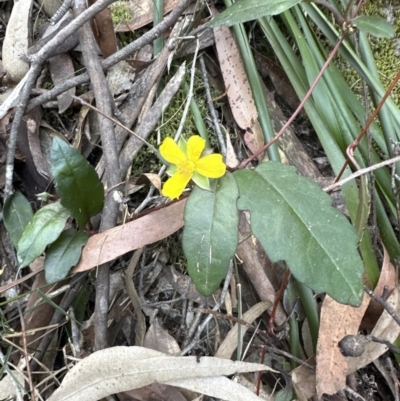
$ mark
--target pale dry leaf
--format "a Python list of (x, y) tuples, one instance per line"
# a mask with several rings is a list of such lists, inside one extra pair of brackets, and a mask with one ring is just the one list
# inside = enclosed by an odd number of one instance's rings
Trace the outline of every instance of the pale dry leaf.
[[(228, 99), (234, 119), (240, 128), (246, 131), (244, 139), (246, 144), (253, 153), (256, 153), (264, 144), (262, 131), (258, 121), (258, 115), (251, 89), (243, 63), (238, 46), (231, 31), (227, 26), (222, 25), (214, 29), (215, 43), (219, 62), (225, 86)], [(212, 8), (213, 16), (217, 15), (216, 9)]]
[[(21, 388), (21, 392), (23, 392), (24, 378), (23, 374), (21, 372), (17, 371), (12, 371), (13, 379), (8, 374), (3, 377), (0, 381), (0, 400), (5, 400), (16, 396), (16, 386), (19, 386)], [(14, 384), (13, 382), (14, 379)]]
[[(346, 359), (348, 366), (347, 374), (350, 374), (361, 368), (362, 368), (381, 356), (388, 349), (385, 345), (372, 342), (366, 345), (364, 354), (359, 357), (347, 357)], [(400, 327), (390, 315), (387, 311), (384, 311), (371, 333), (371, 335), (383, 340), (389, 341), (391, 344), (400, 335)], [(397, 286), (386, 302), (390, 306), (394, 309), (397, 315), (400, 315), (400, 304), (399, 289)]]
[[(238, 344), (238, 333), (239, 323), (237, 323), (229, 332), (215, 354), (215, 357), (222, 358), (230, 359)], [(256, 319), (263, 313), (273, 305), (270, 301), (264, 301), (256, 304), (243, 314), (242, 319), (250, 324)], [(241, 325), (241, 333), (242, 339), (249, 328), (248, 326)]]
[[(137, 389), (124, 392), (121, 394), (127, 397), (132, 397), (126, 399), (126, 400), (130, 400), (132, 398), (132, 401), (187, 401), (187, 399), (183, 396), (178, 388), (162, 384), (152, 383), (154, 384)], [(121, 399), (125, 400), (125, 398)]]
[[(315, 372), (303, 365), (301, 365), (294, 369), (290, 374), (292, 378), (293, 385), (296, 390), (296, 394), (301, 401), (311, 399), (316, 393), (316, 377)], [(312, 366), (313, 366), (315, 361), (314, 357), (306, 362)]]
[(236, 154), (233, 147), (230, 136), (229, 135), (227, 131), (226, 134), (226, 143), (227, 147), (226, 160), (226, 165), (231, 168), (235, 168), (239, 165), (239, 161), (236, 156)]
[(7, 80), (18, 83), (24, 78), (29, 69), (29, 62), (24, 58), (27, 54), (30, 43), (30, 29), (31, 9), (33, 4), (33, 0), (20, 0), (15, 2), (12, 9), (10, 18), (7, 24), (6, 32), (2, 49), (2, 55), (3, 67), (7, 74)]
[(186, 198), (170, 205), (150, 213), (131, 222), (116, 227), (90, 237), (88, 242), (83, 249), (81, 258), (78, 265), (71, 271), (75, 273), (87, 270), (114, 259), (126, 253), (165, 238), (180, 229), (184, 225), (183, 216)]
[(230, 380), (225, 377), (206, 377), (204, 378), (197, 378), (177, 380), (173, 380), (168, 382), (171, 385), (191, 390), (197, 392), (219, 399), (231, 401), (258, 401), (265, 400), (272, 401), (273, 397), (267, 398), (262, 398), (257, 396), (254, 392), (232, 380)]
[(83, 359), (67, 373), (59, 389), (55, 391), (48, 401), (69, 401), (76, 400), (95, 401), (109, 395), (145, 386), (156, 382), (178, 386), (175, 381), (181, 379), (191, 379), (258, 371), (272, 370), (265, 365), (233, 361), (211, 357), (202, 357), (199, 362), (196, 357), (171, 357), (159, 352), (141, 347), (114, 347), (96, 352)]
[(181, 350), (177, 342), (167, 331), (162, 328), (158, 322), (158, 319), (154, 319), (145, 336), (144, 341), (144, 347), (162, 352), (166, 354), (174, 356), (179, 354)]
[(344, 336), (352, 334), (357, 334), (362, 318), (368, 306), (370, 298), (364, 293), (363, 301), (360, 306), (356, 308), (348, 305), (340, 304), (327, 295), (324, 300), (321, 310), (319, 334), (317, 348), (317, 357), (316, 361), (317, 365), (316, 374), (316, 388), (318, 397), (325, 393), (330, 395), (336, 393), (344, 388), (346, 384), (347, 368), (347, 363), (339, 348), (338, 343)]

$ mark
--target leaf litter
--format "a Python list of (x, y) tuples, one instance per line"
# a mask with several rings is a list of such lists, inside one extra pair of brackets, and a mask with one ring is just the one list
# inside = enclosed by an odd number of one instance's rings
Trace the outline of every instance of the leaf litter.
[[(64, 267), (63, 280), (50, 287), (44, 279), (42, 252), (55, 239), (42, 239), (38, 232), (24, 236), (19, 254), (23, 259), (38, 242), (38, 248), (23, 263), (39, 266), (34, 279), (28, 272), (20, 280), (8, 272), (1, 279), (3, 327), (1, 349), (4, 375), (0, 380), (0, 397), (20, 397), (23, 381), (29, 382), (31, 397), (40, 395), (51, 401), (73, 399), (95, 400), (114, 394), (119, 399), (152, 399), (155, 394), (161, 399), (187, 400), (197, 398), (199, 393), (216, 398), (234, 400), (279, 399), (279, 391), (296, 391), (298, 399), (310, 399), (313, 395), (334, 394), (346, 388), (346, 377), (374, 362), (388, 349), (387, 345), (369, 341), (361, 357), (344, 357), (337, 344), (346, 335), (359, 333), (360, 327), (381, 340), (395, 341), (400, 331), (398, 326), (387, 312), (365, 294), (361, 306), (356, 308), (339, 304), (326, 295), (321, 307), (319, 337), (316, 359), (305, 360), (303, 349), (296, 360), (286, 353), (288, 320), (297, 317), (297, 311), (285, 311), (278, 296), (283, 266), (272, 262), (244, 222), (245, 212), (240, 213), (239, 245), (236, 255), (243, 268), (236, 271), (237, 288), (232, 284), (228, 294), (221, 288), (211, 297), (201, 296), (186, 274), (187, 264), (179, 250), (186, 199), (166, 205), (160, 202), (161, 180), (155, 155), (147, 156), (139, 139), (131, 137), (132, 152), (125, 149), (123, 164), (132, 164), (129, 153), (143, 159), (143, 168), (126, 181), (136, 186), (135, 190), (113, 195), (120, 205), (118, 226), (100, 232), (94, 217), (86, 229), (90, 236), (78, 263), (74, 261)], [(56, 196), (51, 186), (50, 157), (51, 142), (46, 144), (44, 137), (66, 138), (91, 164), (100, 166), (99, 159), (109, 150), (100, 141), (98, 115), (85, 105), (81, 106), (73, 96), (83, 88), (74, 85), (53, 98), (42, 112), (35, 110), (25, 121), (18, 144), (25, 170), (16, 168), (19, 205), (12, 205), (13, 224), (7, 227), (16, 248), (27, 223), (27, 202), (33, 206), (34, 211), (43, 210), (43, 205), (33, 195), (45, 190)], [(210, 51), (210, 36), (198, 39), (197, 48), (207, 48), (206, 68), (225, 85), (227, 100), (215, 100), (229, 125), (226, 141), (228, 145), (228, 165), (233, 169), (245, 155), (256, 153), (265, 142), (258, 120), (258, 114), (236, 42), (230, 30), (224, 26), (213, 28), (216, 53)], [(112, 92), (114, 112), (123, 124), (133, 126), (128, 117), (136, 103), (156, 92), (158, 83), (169, 78), (165, 71), (170, 52), (159, 64), (138, 60), (127, 60), (133, 67), (118, 76), (118, 88)], [(16, 4), (8, 21), (3, 48), (3, 64), (15, 87), (27, 74), (27, 63), (14, 51), (17, 47), (27, 54), (29, 37), (26, 6), (20, 15)], [(96, 320), (93, 290), (98, 267), (106, 263), (112, 265), (108, 330), (111, 349), (95, 350)], [(153, 21), (152, 2), (143, 2), (132, 19), (118, 22), (97, 44), (106, 57), (117, 52), (115, 31), (127, 34)], [(153, 109), (149, 106), (132, 130), (156, 148), (163, 131), (162, 115), (176, 92), (176, 88)], [(65, 51), (50, 59), (50, 73), (44, 69), (35, 94), (41, 96), (48, 92), (49, 76), (56, 87), (71, 78), (79, 61), (73, 53)], [(380, 278), (375, 290), (377, 295), (386, 294), (387, 304), (400, 314), (397, 277), (385, 248)], [(288, 158), (302, 173), (319, 171), (310, 158), (299, 156), (304, 150), (301, 143), (288, 139), (282, 150), (291, 154)], [(47, 377), (42, 384), (39, 377), (29, 378), (30, 371), (24, 365), (24, 344), (32, 355), (37, 356), (34, 350), (49, 351), (49, 357), (42, 360)], [(179, 356), (207, 313), (212, 319), (202, 334), (207, 336), (190, 351), (193, 356)], [(1, 105), (0, 113), (3, 117), (15, 104), (23, 89), (15, 89), (11, 97)], [(111, 14), (107, 10), (97, 22), (97, 34), (101, 24), (112, 28)], [(230, 360), (237, 348), (245, 350), (243, 362)], [(177, 7), (178, 1), (164, 1), (164, 15)], [(133, 269), (129, 268), (130, 251), (140, 252)], [(85, 87), (82, 99), (92, 103), (94, 93)], [(5, 127), (0, 137), (4, 150), (9, 136)], [(282, 120), (281, 110), (264, 87), (270, 101)], [(316, 368), (316, 372), (305, 365), (293, 369), (300, 359)], [(259, 371), (268, 372), (259, 377), (241, 374)], [(272, 314), (274, 321), (274, 331), (266, 331)], [(136, 346), (141, 342), (136, 338), (139, 331), (143, 333), (143, 347)], [(119, 36), (119, 42), (126, 47), (127, 36)], [(199, 103), (205, 94), (201, 92), (192, 102)], [(275, 346), (263, 357), (269, 341)], [(72, 231), (73, 220), (69, 218), (67, 228)], [(255, 394), (256, 386), (261, 386), (260, 397)], [(120, 269), (130, 272), (125, 277), (125, 283)], [(11, 368), (19, 363), (23, 372)], [(15, 323), (23, 318), (23, 328)], [(80, 221), (85, 226), (89, 215)], [(256, 330), (256, 322), (260, 322), (262, 328)], [(20, 200), (21, 192), (29, 199)], [(223, 376), (238, 375), (234, 380)], [(79, 256), (80, 243), (74, 252)], [(69, 266), (75, 266), (68, 277)], [(204, 121), (208, 111), (202, 110)], [(132, 287), (136, 301), (132, 302)], [(56, 223), (64, 226), (65, 219)], [(229, 121), (227, 110), (234, 120)], [(48, 30), (50, 38), (56, 35)], [(44, 382), (51, 383), (46, 390)], [(62, 328), (69, 321), (68, 329)], [(46, 89), (40, 86), (46, 81)]]

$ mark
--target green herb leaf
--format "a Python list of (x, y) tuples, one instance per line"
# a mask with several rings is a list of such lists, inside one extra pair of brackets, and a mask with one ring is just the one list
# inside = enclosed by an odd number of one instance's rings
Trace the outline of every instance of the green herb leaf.
[(272, 261), (285, 260), (295, 278), (318, 293), (325, 292), (339, 302), (356, 306), (360, 305), (363, 294), (363, 263), (357, 251), (358, 237), (353, 227), (341, 213), (331, 207), (331, 198), (319, 188), (317, 184), (297, 174), (294, 168), (275, 162), (261, 163), (255, 170), (241, 170), (234, 173), (240, 192), (238, 208), (242, 210), (249, 210), (251, 214), (251, 225), (253, 233), (257, 237)]
[(47, 283), (54, 283), (66, 277), (71, 267), (75, 266), (79, 260), (81, 253), (81, 248), (87, 243), (88, 235), (84, 232), (73, 229), (69, 229), (62, 232), (58, 239), (49, 246), (46, 252), (46, 256), (44, 264), (45, 275)]
[(11, 196), (7, 197), (4, 204), (3, 215), (4, 223), (7, 230), (10, 236), (11, 241), (15, 248), (17, 248), (18, 243), (25, 228), (33, 216), (32, 208), (28, 200), (19, 192), (14, 192)]
[(51, 155), (52, 167), (52, 171), (56, 184), (57, 191), (61, 198), (61, 204), (70, 210), (71, 214), (77, 221), (80, 227), (84, 227), (88, 221), (90, 216), (97, 214), (102, 210), (104, 201), (104, 189), (94, 168), (80, 155), (78, 151), (59, 138), (54, 137)]
[(185, 223), (183, 235), (183, 249), (188, 262), (188, 271), (198, 291), (205, 296), (209, 296), (215, 292), (226, 275), (229, 267), (229, 263), (236, 250), (238, 242), (238, 214), (236, 206), (236, 202), (238, 195), (238, 189), (232, 174), (228, 173), (217, 181), (215, 192), (207, 191), (195, 186), (185, 206)]
[(42, 254), (46, 247), (57, 239), (62, 231), (69, 216), (69, 212), (59, 203), (54, 203), (45, 206), (36, 213), (28, 224), (23, 232), (17, 247), (18, 251), (18, 259), (21, 268), (28, 266), (35, 258)]
[(208, 24), (209, 27), (215, 27), (221, 25), (231, 26), (238, 23), (242, 23), (260, 18), (260, 17), (279, 14), (299, 3), (302, 0), (239, 0), (220, 14), (211, 20)]
[(356, 26), (359, 30), (370, 34), (373, 36), (380, 38), (393, 38), (395, 35), (395, 31), (392, 25), (383, 18), (376, 16), (367, 16), (363, 15), (357, 17), (351, 21), (352, 25)]

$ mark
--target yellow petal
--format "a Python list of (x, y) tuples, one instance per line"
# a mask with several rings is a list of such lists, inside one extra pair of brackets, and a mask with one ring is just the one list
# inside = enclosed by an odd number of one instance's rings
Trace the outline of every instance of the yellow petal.
[(218, 154), (213, 154), (204, 157), (197, 161), (196, 166), (196, 171), (200, 174), (206, 177), (211, 178), (217, 178), (222, 177), (225, 173), (226, 169), (226, 165), (222, 162), (222, 155)]
[(159, 148), (161, 155), (164, 159), (170, 163), (175, 164), (175, 165), (187, 159), (185, 155), (172, 138), (168, 137), (167, 136)]
[(187, 151), (188, 159), (196, 163), (200, 158), (201, 154), (203, 151), (205, 147), (205, 140), (199, 136), (198, 135), (194, 135), (189, 138), (189, 139), (187, 143)]
[(190, 176), (177, 173), (167, 180), (162, 189), (162, 195), (168, 197), (172, 200), (176, 198), (177, 199), (182, 194), (184, 190), (191, 178), (191, 176)]

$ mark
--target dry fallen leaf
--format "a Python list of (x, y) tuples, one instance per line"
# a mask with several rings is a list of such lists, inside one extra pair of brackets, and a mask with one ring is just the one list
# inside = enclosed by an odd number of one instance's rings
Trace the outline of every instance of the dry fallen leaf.
[(186, 198), (170, 205), (150, 213), (133, 221), (92, 236), (86, 245), (83, 249), (81, 258), (78, 264), (72, 271), (74, 273), (85, 271), (112, 260), (126, 253), (165, 238), (175, 232), (184, 225), (183, 214)]
[[(350, 374), (374, 361), (376, 359), (380, 357), (383, 353), (387, 351), (387, 346), (373, 342), (366, 345), (365, 351), (361, 357), (347, 357), (346, 359), (348, 366), (347, 374)], [(384, 311), (371, 333), (371, 335), (380, 339), (388, 341), (391, 343), (400, 335), (400, 327), (390, 315), (387, 311)], [(399, 289), (397, 286), (387, 301), (387, 304), (393, 308), (397, 315), (400, 315), (400, 304)]]
[[(238, 344), (238, 333), (239, 323), (237, 323), (229, 332), (215, 354), (215, 357), (221, 358), (225, 358), (230, 359)], [(256, 304), (243, 314), (242, 319), (250, 324), (269, 308), (272, 306), (272, 303), (268, 301), (264, 301)], [(247, 331), (249, 327), (242, 325), (241, 337), (243, 338)]]
[[(383, 259), (381, 271), (378, 283), (374, 289), (374, 293), (379, 296), (383, 295), (384, 288), (387, 287), (389, 296), (392, 293), (398, 281), (396, 272), (394, 267), (390, 261), (390, 257), (386, 249), (382, 243), (384, 254), (384, 259)], [(361, 324), (360, 328), (364, 330), (367, 329), (373, 329), (377, 322), (383, 311), (383, 307), (374, 300), (372, 298)]]
[(365, 293), (362, 304), (357, 308), (346, 305), (340, 304), (327, 295), (324, 300), (321, 311), (319, 334), (317, 348), (317, 355), (316, 386), (318, 398), (324, 393), (332, 395), (336, 393), (344, 388), (346, 384), (347, 368), (347, 363), (339, 348), (338, 343), (345, 336), (351, 334), (357, 334), (360, 323), (370, 300), (369, 296)]
[[(47, 401), (68, 401), (77, 400), (94, 401), (112, 394), (145, 386), (155, 382), (185, 387), (185, 383), (193, 388), (193, 383), (197, 391), (206, 393), (212, 389), (202, 388), (202, 383), (192, 381), (201, 378), (211, 379), (213, 376), (230, 375), (238, 373), (272, 370), (265, 365), (227, 360), (211, 357), (203, 357), (198, 361), (196, 357), (171, 357), (157, 351), (135, 346), (133, 347), (115, 347), (102, 350), (94, 353), (82, 360), (67, 373), (61, 385)], [(221, 395), (225, 400), (229, 385), (228, 382), (233, 383), (226, 379), (227, 384), (223, 386), (218, 386), (225, 396)], [(250, 398), (235, 398), (237, 399), (258, 400), (249, 390), (243, 388)], [(182, 383), (182, 379), (190, 379)]]
[[(223, 25), (214, 28), (215, 44), (228, 99), (234, 117), (236, 122), (240, 128), (246, 131), (244, 139), (250, 150), (255, 153), (263, 146), (264, 142), (261, 128), (258, 122), (258, 115), (251, 90), (241, 57), (239, 49), (233, 35), (228, 27)], [(214, 8), (213, 15), (217, 14)]]
[(159, 351), (173, 356), (179, 354), (181, 350), (176, 340), (165, 330), (159, 324), (157, 319), (154, 320), (146, 333), (143, 345), (147, 348)]
[(12, 9), (10, 18), (7, 24), (6, 32), (2, 49), (2, 55), (3, 67), (7, 74), (7, 80), (19, 83), (29, 70), (29, 63), (22, 57), (27, 54), (30, 43), (30, 38), (31, 34), (30, 29), (31, 9), (33, 4), (33, 0), (20, 0), (15, 2)]

